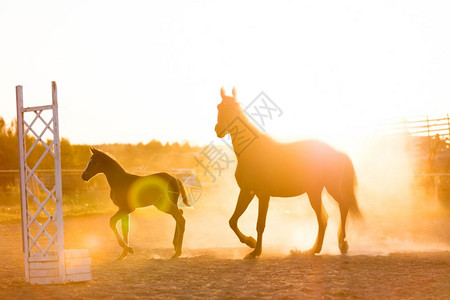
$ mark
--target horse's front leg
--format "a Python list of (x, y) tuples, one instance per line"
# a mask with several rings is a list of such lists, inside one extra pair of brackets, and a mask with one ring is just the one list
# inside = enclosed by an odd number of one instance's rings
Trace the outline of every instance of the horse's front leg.
[[(128, 245), (120, 235), (117, 229), (117, 222), (121, 219), (128, 216), (129, 213), (120, 210), (110, 218), (110, 226), (113, 231), (120, 246), (126, 251), (130, 253), (134, 253), (133, 249), (130, 247)], [(128, 231), (127, 234), (127, 238), (126, 238), (128, 241)], [(128, 224), (127, 227), (128, 229)]]
[(270, 197), (268, 196), (259, 196), (258, 194), (259, 204), (258, 212), (257, 229), (257, 237), (256, 246), (254, 250), (245, 257), (245, 258), (249, 259), (250, 258), (254, 258), (261, 255), (262, 251), (262, 241), (263, 233), (265, 228), (268, 209)]
[(255, 194), (251, 192), (245, 191), (241, 189), (235, 210), (232, 216), (229, 221), (230, 226), (237, 236), (241, 242), (247, 245), (252, 248), (255, 248), (256, 242), (254, 238), (250, 236), (245, 236), (239, 229), (237, 223), (240, 217), (245, 211), (252, 200), (254, 198)]
[[(128, 214), (121, 218), (121, 223), (123, 238), (124, 242), (128, 245), (129, 245), (129, 230), (130, 230), (129, 226), (130, 215)], [(123, 251), (121, 255), (116, 259), (117, 261), (122, 260), (126, 257), (127, 257), (128, 253), (127, 249), (123, 249)]]

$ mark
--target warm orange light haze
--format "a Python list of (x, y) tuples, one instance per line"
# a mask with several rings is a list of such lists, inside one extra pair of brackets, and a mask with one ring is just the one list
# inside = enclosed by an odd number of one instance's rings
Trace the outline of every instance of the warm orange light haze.
[(44, 104), (50, 100), (50, 80), (56, 80), (59, 88), (61, 135), (74, 143), (147, 142), (152, 139), (171, 142), (187, 140), (197, 144), (206, 144), (216, 139), (214, 133), (216, 106), (220, 101), (218, 90), (223, 84), (229, 90), (233, 85), (239, 89), (239, 101), (246, 105), (263, 90), (283, 111), (283, 116), (267, 125), (267, 131), (280, 140), (293, 140), (305, 137), (315, 137), (332, 142), (336, 136), (343, 135), (349, 138), (380, 121), (410, 116), (446, 113), (450, 107), (450, 56), (450, 42), (447, 37), (450, 20), (447, 13), (450, 5), (446, 1), (394, 3), (390, 1), (364, 2), (357, 1), (308, 3), (284, 1), (211, 2), (201, 1), (195, 3), (134, 1), (130, 3), (105, 1), (68, 3), (57, 1), (3, 1), (0, 7), (0, 24), (2, 40), (0, 52), (0, 113), (8, 122), (15, 117), (14, 85), (23, 84), (25, 105)]

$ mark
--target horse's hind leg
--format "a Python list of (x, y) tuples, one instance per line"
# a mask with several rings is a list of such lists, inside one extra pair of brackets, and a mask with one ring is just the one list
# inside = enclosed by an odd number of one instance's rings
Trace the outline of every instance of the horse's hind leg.
[(185, 220), (182, 214), (182, 212), (178, 207), (174, 207), (169, 213), (173, 216), (176, 222), (176, 227), (173, 244), (174, 242), (175, 251), (176, 251), (172, 258), (176, 258), (180, 256), (182, 252), (182, 245), (185, 228)]
[(328, 216), (323, 205), (321, 197), (321, 192), (316, 192), (312, 193), (308, 193), (308, 198), (309, 196), (310, 203), (316, 214), (317, 219), (318, 223), (318, 234), (314, 246), (307, 252), (312, 254), (319, 253), (322, 248), (325, 231), (327, 226)]
[[(173, 241), (174, 249), (177, 250), (177, 246), (179, 241), (179, 233), (178, 226), (176, 223), (175, 230)], [(183, 214), (183, 212), (180, 208), (180, 213)]]
[(348, 244), (346, 240), (345, 242), (346, 234), (345, 228), (346, 224), (346, 221), (348, 213), (348, 205), (346, 204), (342, 195), (337, 188), (327, 187), (327, 190), (332, 197), (338, 202), (341, 216), (340, 223), (338, 231), (338, 244), (341, 254), (346, 254), (348, 250)]
[(173, 241), (173, 245), (176, 252), (177, 249), (178, 241), (179, 237), (178, 226), (176, 223), (175, 228), (174, 236)]
[(338, 241), (341, 254), (346, 254), (348, 250), (348, 244), (345, 240), (346, 235), (345, 230), (346, 220), (348, 212), (348, 208), (347, 205), (341, 204), (338, 206), (340, 207), (340, 211), (341, 217), (340, 224), (338, 232)]

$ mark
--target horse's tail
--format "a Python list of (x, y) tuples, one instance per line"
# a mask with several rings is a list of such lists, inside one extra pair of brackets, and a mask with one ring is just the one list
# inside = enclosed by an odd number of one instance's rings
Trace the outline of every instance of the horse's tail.
[(180, 192), (182, 199), (183, 203), (187, 206), (191, 206), (189, 202), (189, 200), (187, 194), (186, 189), (182, 181), (178, 178), (176, 178), (179, 192)]
[(343, 200), (349, 209), (349, 211), (352, 215), (358, 219), (362, 219), (362, 215), (359, 209), (355, 193), (355, 191), (357, 184), (357, 180), (353, 164), (349, 157), (346, 155), (344, 155), (344, 164), (342, 172), (341, 182), (340, 186), (342, 197), (343, 195)]

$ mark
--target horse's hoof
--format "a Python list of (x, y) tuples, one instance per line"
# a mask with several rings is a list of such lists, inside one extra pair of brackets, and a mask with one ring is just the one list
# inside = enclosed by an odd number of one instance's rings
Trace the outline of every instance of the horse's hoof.
[(293, 249), (290, 250), (290, 255), (295, 256), (302, 255), (303, 253), (301, 250)]
[(339, 246), (341, 254), (345, 255), (346, 254), (347, 254), (349, 246), (348, 245), (347, 241), (343, 241), (343, 242), (339, 244)]
[(175, 259), (179, 257), (181, 254), (182, 253), (175, 253), (171, 258), (171, 259)]
[(253, 237), (249, 236), (249, 238), (248, 236), (244, 242), (245, 244), (251, 248), (255, 248), (256, 246), (256, 241)]
[(127, 246), (126, 251), (132, 254), (134, 254), (134, 250), (130, 247), (128, 247)]
[(127, 257), (127, 253), (126, 250), (124, 254), (123, 252), (119, 257), (114, 260), (116, 261), (121, 261)]
[(261, 255), (261, 250), (256, 250), (256, 249), (254, 250), (245, 256), (244, 259), (254, 259)]
[(317, 253), (319, 252), (317, 251), (313, 248), (310, 249), (306, 251), (302, 251), (301, 253), (305, 255), (308, 255), (313, 256)]
[(258, 253), (255, 251), (253, 251), (251, 252), (244, 257), (244, 259), (254, 259), (258, 257), (258, 255), (259, 257), (261, 253), (260, 252)]
[(128, 254), (128, 251), (124, 249), (123, 250), (121, 254), (118, 258), (115, 259), (116, 263), (118, 261), (120, 261), (126, 258)]

